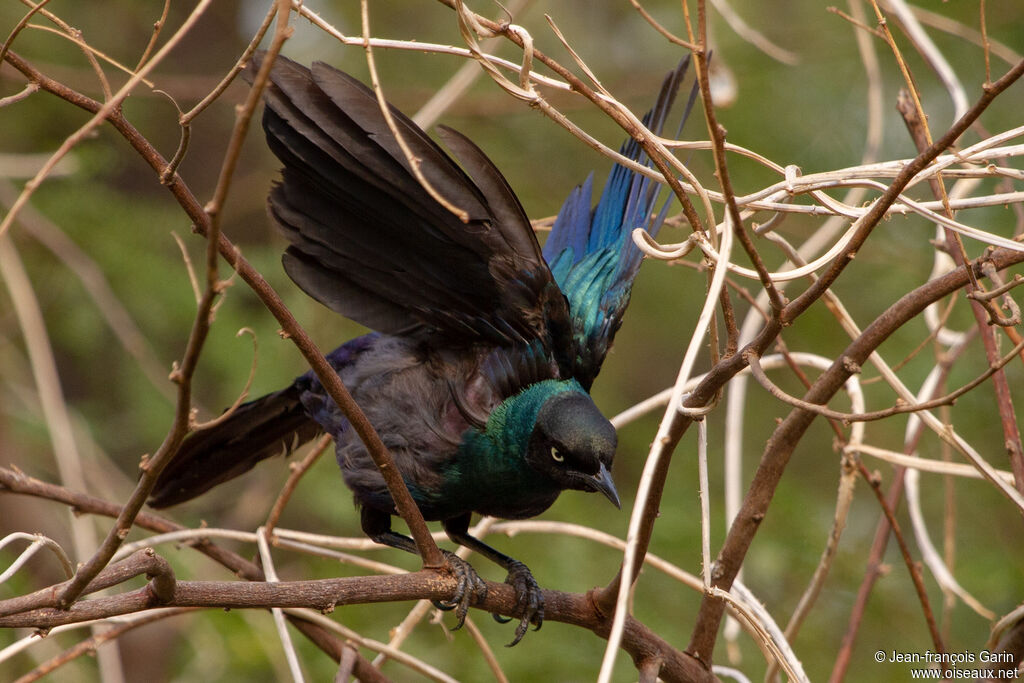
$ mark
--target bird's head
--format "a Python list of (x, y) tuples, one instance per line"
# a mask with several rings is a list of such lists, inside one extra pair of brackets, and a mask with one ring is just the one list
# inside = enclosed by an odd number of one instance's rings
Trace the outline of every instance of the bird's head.
[(614, 427), (601, 413), (588, 395), (578, 391), (562, 391), (548, 398), (540, 409), (528, 444), (526, 459), (530, 466), (549, 477), (563, 489), (601, 492), (617, 507), (621, 505), (610, 472), (617, 443), (617, 436)]

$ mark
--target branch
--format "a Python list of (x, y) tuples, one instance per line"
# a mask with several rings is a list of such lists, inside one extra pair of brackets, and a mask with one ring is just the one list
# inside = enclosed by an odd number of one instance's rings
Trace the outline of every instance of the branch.
[[(745, 498), (716, 561), (714, 585), (726, 589), (731, 586), (771, 501), (790, 456), (817, 414), (796, 407), (782, 422), (770, 438)], [(818, 378), (802, 400), (816, 404), (825, 404), (840, 389), (856, 368), (861, 366), (881, 343), (903, 325), (924, 311), (926, 307), (966, 285), (969, 281), (966, 269), (958, 269), (933, 280), (906, 294), (875, 319), (843, 352), (832, 366)], [(720, 600), (704, 597), (688, 651), (702, 662), (710, 663), (724, 606)], [(999, 270), (1024, 261), (1024, 253), (999, 248), (983, 260), (991, 260)], [(976, 278), (982, 276), (981, 258), (970, 264)], [(747, 348), (756, 348), (755, 342)]]
[(994, 84), (984, 86), (982, 96), (944, 135), (902, 168), (885, 192), (874, 202), (869, 210), (857, 222), (859, 226), (846, 247), (822, 276), (798, 297), (786, 306), (782, 313), (783, 321), (790, 323), (820, 298), (824, 291), (832, 286), (844, 269), (848, 266), (873, 230), (912, 179), (946, 149), (954, 145), (957, 139), (975, 122), (997, 96), (1006, 90), (1024, 74), (1024, 60), (1021, 60)]
[(161, 620), (179, 615), (193, 610), (189, 608), (178, 608), (158, 611), (133, 620), (115, 625), (77, 643), (71, 647), (15, 680), (14, 683), (31, 683), (52, 673), (60, 667), (81, 656), (95, 654), (98, 647), (103, 644), (115, 640), (130, 630)]
[[(448, 600), (457, 586), (454, 577), (429, 570), (406, 574), (288, 582), (264, 582), (258, 566), (209, 542), (192, 546), (225, 565), (250, 582), (174, 582), (170, 599), (162, 586), (159, 593), (146, 587), (132, 592), (75, 603), (67, 610), (53, 608), (61, 583), (32, 594), (0, 602), (0, 627), (27, 627), (46, 628), (121, 615), (158, 607), (266, 608), (306, 607), (328, 612), (338, 605), (401, 601), (421, 599)], [(647, 627), (631, 617), (627, 621), (622, 647), (637, 663), (657, 656), (665, 663), (661, 676), (668, 681), (716, 681), (689, 657), (660, 638)], [(121, 506), (42, 481), (0, 466), (0, 491), (35, 496), (66, 504), (78, 512), (117, 516)], [(607, 639), (611, 619), (598, 609), (591, 593), (581, 594), (545, 591), (545, 619), (584, 627)], [(105, 569), (87, 591), (92, 592), (114, 585), (151, 568), (159, 569), (163, 560), (146, 549)], [(488, 599), (475, 607), (499, 614), (513, 615), (520, 610), (514, 589), (508, 584), (488, 582)], [(289, 614), (292, 623), (336, 660), (340, 660), (342, 644), (319, 626)], [(185, 528), (151, 513), (140, 513), (137, 525), (162, 533)]]
[[(945, 653), (945, 647), (938, 629), (923, 580), (919, 564), (914, 562), (893, 510), (881, 490), (881, 483), (879, 478), (872, 475), (862, 463), (858, 461), (858, 470), (862, 477), (867, 481), (876, 497), (886, 519), (890, 530), (896, 539), (903, 559), (911, 577), (914, 588), (920, 602), (934, 647), (938, 653)], [(942, 662), (942, 669), (944, 673), (948, 668), (949, 662)]]
[[(83, 589), (82, 594), (93, 593), (119, 584), (144, 573), (151, 581), (144, 589), (156, 603), (164, 603), (173, 599), (175, 592), (175, 580), (174, 573), (168, 562), (150, 549), (138, 551), (127, 558), (106, 567)], [(0, 621), (7, 617), (60, 606), (60, 596), (75, 579), (66, 581), (23, 596), (0, 601)]]
[[(991, 323), (1008, 328), (1020, 323), (1019, 314), (1013, 319), (1002, 318), (997, 304), (991, 298), (1013, 286), (1015, 281), (1004, 287), (998, 287), (991, 293), (985, 293), (976, 280), (972, 280), (967, 287), (967, 297), (972, 301), (970, 306), (993, 374), (993, 387), (1004, 437), (1004, 443), (1018, 490), (1024, 493), (1024, 446), (1022, 442), (1007, 378), (1000, 362), (995, 328)], [(927, 138), (927, 124), (919, 110), (900, 107), (900, 111), (918, 148), (925, 146), (921, 135), (915, 135), (915, 131), (923, 130)], [(959, 236), (948, 227), (944, 227), (946, 250), (959, 268), (964, 268), (967, 260)], [(952, 212), (948, 207), (948, 200), (941, 177), (938, 173), (930, 184), (934, 195), (944, 200), (948, 216), (952, 219)], [(997, 274), (993, 269), (987, 276), (999, 284), (994, 278)], [(1011, 330), (1007, 329), (1007, 333), (1013, 338)], [(951, 248), (954, 243), (959, 248)]]
[[(984, 373), (957, 389), (943, 396), (918, 403), (908, 403), (898, 398), (896, 405), (886, 409), (876, 411), (859, 413), (845, 413), (799, 399), (788, 394), (770, 380), (760, 363), (758, 355), (752, 351), (745, 352), (744, 356), (749, 364), (751, 373), (762, 387), (777, 398), (786, 403), (834, 420), (840, 420), (845, 423), (875, 421), (896, 415), (922, 411), (953, 404), (958, 398), (966, 394), (1000, 371), (1024, 350), (1024, 341), (1021, 341), (1009, 352), (994, 362)], [(855, 373), (861, 370), (855, 366), (850, 368)]]
[[(121, 511), (121, 506), (89, 495), (35, 479), (9, 468), (0, 467), (0, 493), (5, 492), (33, 496), (67, 504), (74, 511), (80, 513), (98, 514), (117, 518)], [(188, 544), (194, 549), (204, 554), (233, 572), (240, 578), (251, 581), (264, 581), (263, 570), (254, 563), (209, 541), (205, 540)], [(337, 661), (344, 646), (338, 639), (322, 627), (292, 615), (288, 615), (289, 620), (318, 646)], [(153, 513), (141, 512), (135, 520), (136, 526), (161, 533), (183, 530), (187, 528)], [(357, 670), (361, 670), (362, 666), (361, 659), (357, 661)], [(363, 680), (374, 680), (368, 677)]]
[[(7, 467), (0, 467), (0, 493), (8, 492), (15, 494), (27, 495), (63, 503), (77, 513), (96, 514), (116, 518), (121, 514), (122, 506), (101, 499), (93, 496), (39, 480)], [(263, 580), (263, 572), (257, 565), (234, 553), (209, 542), (193, 544), (194, 548), (229, 569), (241, 578), (249, 580)], [(142, 512), (135, 519), (136, 526), (160, 533), (184, 530), (188, 528), (154, 513)]]
[[(11, 601), (0, 601), (0, 628), (37, 628), (41, 629), (122, 615), (159, 607), (199, 607), (223, 609), (309, 607), (328, 613), (338, 606), (423, 599), (444, 600), (450, 597), (456, 586), (454, 576), (440, 576), (430, 569), (407, 574), (279, 582), (253, 582), (177, 581), (173, 587), (173, 597), (163, 601), (149, 586), (122, 594), (77, 602), (66, 609), (39, 607), (16, 614), (5, 614)], [(639, 621), (629, 618), (622, 647), (639, 663), (657, 656), (663, 660), (661, 677), (667, 681), (712, 681), (717, 680), (685, 654), (673, 648)], [(545, 590), (546, 620), (566, 623), (588, 628), (601, 637), (607, 637), (608, 623), (595, 609), (589, 595)], [(514, 589), (508, 584), (488, 582), (487, 599), (477, 606), (497, 614), (513, 614), (519, 609)], [(105, 584), (122, 562), (102, 572)]]

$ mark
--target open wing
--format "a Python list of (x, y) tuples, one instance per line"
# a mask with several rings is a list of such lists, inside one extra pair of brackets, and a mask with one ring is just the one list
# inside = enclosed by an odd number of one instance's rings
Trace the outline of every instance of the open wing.
[[(664, 219), (667, 205), (656, 215), (654, 209), (661, 186), (642, 175), (616, 164), (610, 174), (596, 208), (591, 210), (593, 175), (572, 191), (559, 213), (543, 251), (557, 282), (569, 301), (573, 342), (571, 374), (588, 390), (597, 374), (621, 322), (629, 301), (631, 287), (642, 260), (642, 254), (632, 241), (631, 234), (635, 228), (644, 228), (655, 235)], [(644, 118), (645, 125), (653, 132), (660, 133), (687, 70), (688, 60), (684, 61), (666, 76), (654, 107)], [(619, 150), (624, 156), (642, 162), (643, 155), (638, 142), (629, 138)]]
[(279, 56), (272, 70), (263, 123), (269, 146), (284, 165), (281, 180), (269, 194), (269, 211), (290, 243), (283, 259), (286, 272), (306, 293), (336, 311), (375, 330), (392, 334), (440, 336), (450, 345), (490, 344), (499, 347), (541, 347), (564, 368), (571, 344), (567, 302), (550, 271), (522, 207), (501, 174), (475, 145), (455, 131), (444, 129), (443, 136), (470, 175), (465, 172), (418, 127), (392, 106), (389, 112), (427, 181), (447, 199), (470, 216), (465, 223), (434, 200), (415, 178), (406, 157), (386, 123), (374, 94), (359, 81), (319, 61), (309, 69)]

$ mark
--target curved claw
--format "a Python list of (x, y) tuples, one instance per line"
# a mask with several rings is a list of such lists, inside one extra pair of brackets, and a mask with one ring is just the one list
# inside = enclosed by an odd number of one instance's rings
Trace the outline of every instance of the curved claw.
[(515, 589), (517, 598), (516, 611), (522, 615), (513, 640), (507, 647), (513, 647), (523, 638), (531, 623), (535, 624), (535, 630), (539, 630), (543, 624), (544, 614), (544, 599), (540, 588), (526, 565), (514, 560), (510, 566), (506, 582)]
[(458, 630), (463, 626), (470, 607), (474, 602), (481, 602), (486, 599), (487, 591), (486, 584), (482, 581), (469, 563), (451, 552), (443, 551), (446, 559), (446, 568), (454, 574), (457, 580), (457, 586), (451, 601), (432, 601), (433, 605), (439, 609), (445, 611), (455, 610), (457, 623), (451, 630)]

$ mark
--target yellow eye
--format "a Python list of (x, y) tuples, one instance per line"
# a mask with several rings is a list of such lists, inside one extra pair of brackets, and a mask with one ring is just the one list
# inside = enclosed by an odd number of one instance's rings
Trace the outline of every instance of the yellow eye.
[(564, 456), (558, 452), (557, 447), (552, 446), (550, 452), (552, 458), (557, 462), (564, 462)]

